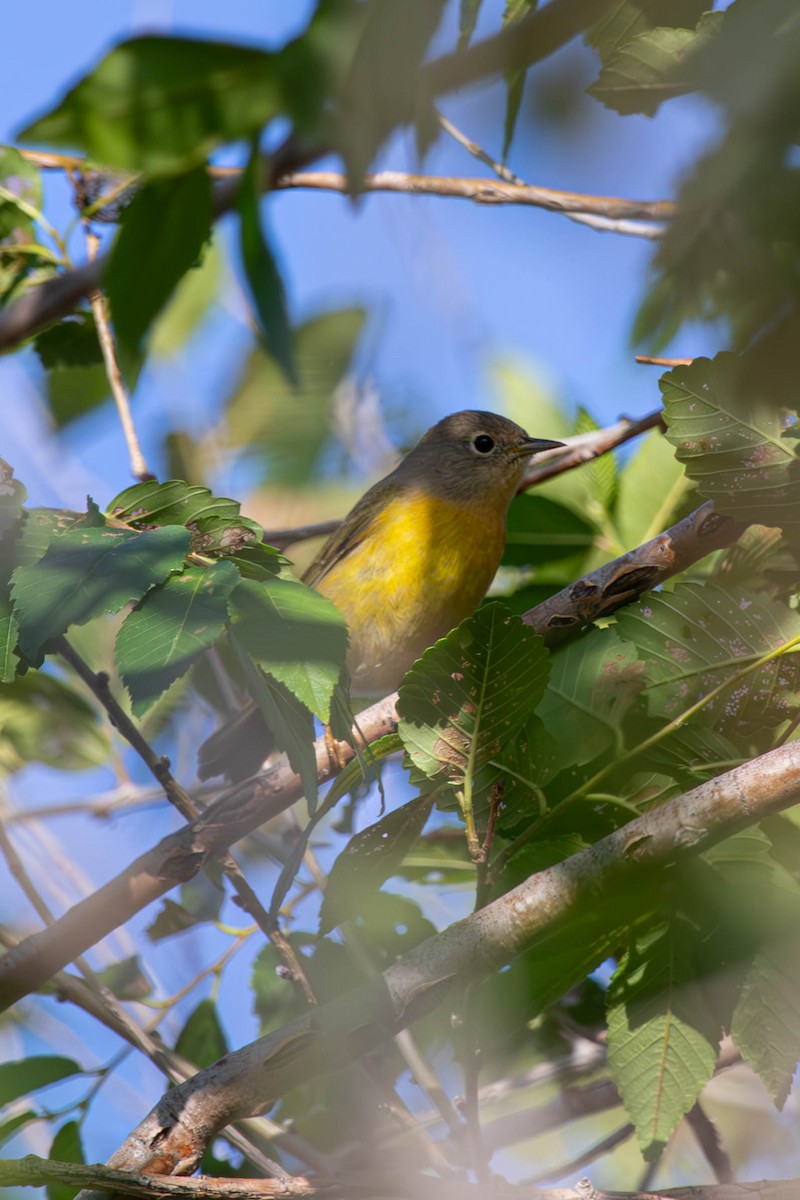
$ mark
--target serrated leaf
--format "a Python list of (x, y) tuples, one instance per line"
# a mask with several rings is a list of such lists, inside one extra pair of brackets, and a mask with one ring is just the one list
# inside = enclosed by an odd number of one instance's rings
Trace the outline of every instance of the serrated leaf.
[(294, 390), (279, 366), (259, 348), (250, 355), (243, 372), (226, 404), (227, 432), (232, 445), (247, 447), (262, 476), (275, 485), (288, 484), (295, 489), (314, 477), (319, 460), (333, 427), (333, 399), (337, 388), (347, 372), (365, 321), (365, 311), (357, 307), (324, 313), (296, 327), (294, 339), (294, 355), (299, 381)]
[[(74, 1163), (86, 1163), (81, 1137), (80, 1126), (76, 1120), (65, 1122), (57, 1132), (53, 1140), (48, 1156), (50, 1160)], [(58, 1181), (50, 1181), (46, 1187), (46, 1193), (48, 1200), (72, 1200), (81, 1189)]]
[(603, 63), (607, 62), (617, 50), (638, 35), (658, 26), (676, 26), (693, 29), (708, 6), (710, 0), (620, 0), (607, 8), (604, 15), (587, 30), (586, 41), (597, 50)]
[(275, 578), (259, 583), (243, 580), (231, 599), (231, 616), (238, 641), (259, 666), (283, 684), (323, 721), (328, 721), (333, 690), (343, 666), (347, 643), (347, 631), (344, 619), (332, 603), (318, 593), (298, 582)]
[(240, 184), (237, 202), (240, 215), (240, 235), (242, 259), (259, 322), (262, 336), (269, 352), (294, 387), (299, 383), (294, 357), (292, 333), (288, 315), (283, 281), (262, 225), (260, 210), (262, 162), (259, 147), (256, 140)]
[(214, 1000), (206, 998), (199, 1002), (186, 1021), (179, 1035), (175, 1045), (176, 1052), (201, 1068), (209, 1066), (227, 1053), (229, 1047), (222, 1027)]
[(210, 234), (212, 218), (211, 181), (205, 168), (199, 167), (179, 177), (149, 183), (139, 189), (125, 212), (122, 226), (112, 249), (104, 279), (117, 339), (129, 353), (137, 353), (146, 333), (184, 275), (197, 261)]
[(353, 836), (336, 860), (329, 874), (320, 912), (319, 925), (320, 934), (328, 933), (343, 921), (354, 918), (365, 907), (369, 906), (382, 883), (393, 874), (421, 833), (430, 814), (433, 804), (433, 797), (421, 796), (388, 813), (377, 822)]
[(89, 74), (69, 90), (55, 109), (27, 126), (18, 136), (25, 141), (85, 151), (90, 158), (123, 171), (171, 172), (203, 162), (211, 151), (222, 142), (250, 136), (281, 110), (280, 76), (275, 67), (276, 56), (257, 49), (218, 42), (171, 37), (144, 36), (130, 39), (113, 48)]
[(763, 1081), (776, 1107), (781, 1111), (788, 1097), (800, 1053), (800, 960), (797, 941), (789, 941), (763, 946), (756, 956), (745, 980), (733, 1016), (731, 1036), (745, 1060)]
[(227, 600), (241, 581), (236, 566), (227, 562), (217, 562), (208, 567), (189, 566), (179, 575), (171, 576), (163, 583), (151, 589), (127, 617), (120, 628), (115, 642), (115, 657), (118, 668), (131, 697), (133, 714), (140, 716), (221, 636), (228, 614)]
[(549, 657), (541, 639), (500, 604), (493, 603), (482, 608), (424, 653), (405, 676), (398, 703), (400, 736), (412, 761), (430, 779), (445, 779), (456, 787), (470, 786), (478, 769), (501, 757), (504, 748), (534, 711), (543, 694), (549, 673)]
[(678, 918), (665, 927), (641, 937), (622, 960), (608, 991), (608, 1035), (609, 1065), (627, 1111), (635, 1125), (642, 1154), (649, 1160), (657, 1158), (682, 1117), (688, 1112), (713, 1073), (721, 1032), (706, 1002), (693, 958), (700, 942), (693, 928)]
[(15, 1099), (73, 1075), (82, 1074), (82, 1069), (74, 1060), (60, 1056), (42, 1055), (0, 1064), (0, 1106), (5, 1106)]
[(47, 640), (64, 632), (72, 624), (80, 624), (101, 613), (116, 612), (131, 600), (138, 600), (148, 588), (182, 567), (189, 544), (189, 531), (173, 527), (142, 532), (104, 527), (74, 529), (56, 537), (40, 560), (33, 565), (16, 568), (12, 582), (12, 594), (20, 629), (20, 647), (28, 658), (36, 657)]
[(227, 520), (239, 519), (242, 524), (249, 526), (260, 535), (262, 529), (258, 524), (240, 516), (240, 505), (238, 501), (225, 497), (215, 497), (208, 488), (197, 485), (190, 485), (181, 480), (172, 480), (162, 483), (149, 481), (131, 486), (116, 496), (108, 505), (106, 511), (108, 515), (135, 526), (162, 525), (185, 525), (214, 517)]
[(800, 530), (800, 465), (794, 441), (782, 437), (787, 419), (769, 396), (760, 394), (756, 385), (742, 381), (742, 360), (734, 354), (721, 353), (712, 360), (701, 358), (667, 373), (661, 380), (667, 436), (702, 498), (713, 499), (719, 511), (746, 521), (781, 526), (786, 533)]
[(588, 89), (589, 94), (619, 114), (641, 113), (652, 117), (663, 101), (693, 90), (692, 76), (684, 68), (685, 61), (720, 30), (724, 13), (703, 13), (695, 30), (665, 26), (654, 28), (640, 34), (620, 46), (605, 63), (596, 81)]
[(614, 748), (621, 749), (623, 741), (621, 727), (624, 716), (639, 694), (644, 683), (643, 664), (639, 661), (636, 648), (630, 641), (623, 641), (613, 628), (590, 630), (581, 637), (557, 649), (551, 656), (551, 673), (538, 713), (554, 741), (563, 760), (575, 765), (581, 765)]
[[(753, 661), (800, 635), (800, 614), (763, 593), (751, 593), (743, 589), (727, 589), (714, 582), (691, 582), (679, 583), (672, 593), (653, 593), (618, 614), (617, 627), (624, 638), (636, 645), (645, 664), (646, 695), (650, 714), (670, 720)], [(800, 702), (800, 655), (787, 652), (749, 674), (731, 692), (724, 692), (700, 711), (699, 720), (731, 739), (756, 737), (791, 717)]]
[(683, 469), (665, 436), (658, 430), (651, 430), (637, 442), (637, 449), (620, 473), (615, 522), (623, 548), (627, 551), (638, 547), (671, 525), (677, 509), (689, 488)]

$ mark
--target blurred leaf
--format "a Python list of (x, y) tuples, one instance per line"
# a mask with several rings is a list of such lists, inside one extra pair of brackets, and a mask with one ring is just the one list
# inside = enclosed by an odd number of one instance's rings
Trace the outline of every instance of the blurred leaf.
[[(592, 496), (606, 513), (610, 513), (615, 505), (618, 481), (618, 472), (614, 452), (606, 452), (582, 465), (581, 471), (589, 478)], [(601, 427), (591, 414), (585, 408), (579, 407), (574, 427), (575, 435), (585, 434), (598, 431)]]
[(118, 999), (128, 1001), (142, 1000), (153, 992), (152, 984), (143, 971), (138, 954), (113, 963), (96, 974), (101, 985), (109, 989)]
[[(623, 637), (636, 645), (645, 664), (644, 674), (649, 713), (669, 721), (753, 661), (800, 635), (800, 614), (762, 594), (727, 589), (714, 582), (703, 583), (680, 582), (672, 593), (653, 593), (618, 614), (617, 626)], [(800, 704), (800, 653), (786, 653), (751, 673), (736, 686), (705, 706), (696, 719), (734, 741), (756, 737), (790, 719)]]
[(459, 34), (458, 49), (464, 49), (469, 44), (477, 22), (482, 0), (460, 0), (459, 15)]
[[(59, 1161), (73, 1163), (86, 1163), (81, 1137), (80, 1125), (76, 1120), (71, 1120), (62, 1125), (55, 1135), (53, 1139), (48, 1157), (51, 1161)], [(46, 1187), (46, 1193), (48, 1200), (72, 1200), (81, 1189), (56, 1181), (50, 1181)]]
[(74, 420), (94, 410), (109, 399), (111, 395), (107, 374), (103, 365), (96, 364), (92, 366), (55, 367), (48, 373), (46, 384), (48, 405), (57, 429), (62, 428)]
[[(21, 481), (14, 479), (14, 469), (4, 460), (0, 458), (0, 542), (4, 541), (9, 532), (16, 536), (22, 511), (22, 505), (27, 496), (27, 491)], [(1, 561), (5, 562), (5, 547), (3, 547), (4, 556)]]
[(121, 228), (114, 244), (104, 278), (116, 335), (119, 343), (132, 354), (137, 353), (144, 336), (186, 272), (196, 263), (211, 232), (212, 212), (211, 181), (205, 168), (199, 167), (183, 175), (146, 184), (136, 194), (125, 212)]
[(688, 923), (678, 919), (639, 938), (619, 964), (608, 991), (608, 1032), (609, 1064), (628, 1113), (636, 1126), (641, 1151), (649, 1162), (657, 1159), (681, 1118), (688, 1112), (713, 1073), (722, 1032), (709, 1009), (697, 972), (695, 956), (702, 953), (702, 941)]
[(159, 356), (174, 356), (185, 346), (205, 318), (215, 299), (222, 279), (223, 261), (217, 242), (212, 239), (206, 245), (200, 261), (181, 278), (171, 298), (153, 324), (150, 341), (150, 353)]
[(668, 26), (694, 29), (703, 13), (708, 9), (710, 0), (617, 0), (587, 32), (586, 41), (596, 49), (603, 63), (607, 63), (618, 50), (637, 36), (659, 26)]
[(239, 188), (237, 202), (240, 214), (240, 235), (242, 259), (263, 338), (268, 351), (284, 373), (288, 382), (295, 388), (299, 382), (293, 352), (292, 331), (288, 315), (283, 281), (262, 225), (260, 210), (262, 163), (257, 140), (253, 145), (248, 163)]
[(93, 160), (125, 171), (176, 172), (201, 163), (221, 143), (249, 136), (282, 110), (280, 77), (276, 67), (276, 56), (250, 47), (175, 37), (146, 36), (129, 39), (114, 47), (89, 74), (69, 90), (56, 108), (27, 126), (18, 136), (24, 141), (84, 151)]
[(141, 716), (221, 635), (228, 615), (227, 600), (241, 579), (233, 564), (221, 561), (207, 567), (189, 566), (179, 575), (171, 576), (163, 583), (150, 589), (125, 620), (117, 635), (115, 653), (118, 669), (131, 696), (134, 715)]
[(80, 1067), (73, 1059), (57, 1056), (42, 1055), (0, 1064), (0, 1106), (7, 1105), (17, 1098), (73, 1075), (83, 1073)]
[(160, 582), (171, 573), (181, 569), (189, 543), (189, 532), (173, 527), (142, 532), (103, 526), (69, 531), (55, 538), (41, 559), (33, 565), (18, 567), (13, 575), (12, 592), (20, 628), (20, 646), (27, 657), (33, 658), (50, 638), (63, 633), (73, 623), (83, 623), (99, 613), (117, 611), (130, 601), (139, 599), (152, 584)]
[(33, 1121), (41, 1119), (40, 1115), (36, 1112), (31, 1110), (27, 1110), (18, 1113), (4, 1121), (0, 1122), (0, 1146), (4, 1145), (17, 1131)]
[(96, 364), (102, 364), (103, 360), (93, 316), (88, 312), (78, 312), (40, 332), (34, 340), (34, 347), (44, 368), (48, 370), (58, 367), (90, 366)]
[(205, 872), (195, 877), (188, 883), (182, 885), (180, 890), (181, 902), (177, 903), (169, 898), (165, 899), (160, 910), (145, 931), (151, 941), (158, 941), (199, 925), (215, 921), (218, 917), (225, 894)]
[[(300, 995), (281, 959), (272, 944), (263, 945), (253, 962), (250, 984), (253, 996), (253, 1011), (259, 1022), (259, 1031), (262, 1035), (272, 1029), (279, 1028), (307, 1009), (307, 1002)], [(314, 936), (301, 930), (294, 930), (288, 934), (288, 941), (299, 958), (304, 959), (303, 949), (317, 941)]]
[(262, 459), (264, 475), (268, 472), (271, 483), (298, 488), (313, 478), (320, 457), (332, 429), (332, 405), (335, 389), (347, 373), (366, 314), (360, 307), (332, 311), (312, 319), (295, 330), (295, 360), (299, 381), (298, 388), (292, 389), (279, 366), (259, 349), (254, 350), (226, 406), (229, 439), (233, 445), (247, 446), (250, 453)]
[(337, 858), (329, 874), (320, 912), (319, 934), (328, 933), (343, 921), (351, 919), (370, 906), (375, 894), (385, 880), (393, 874), (421, 833), (431, 812), (433, 801), (431, 796), (420, 796), (388, 813), (377, 822), (354, 835)]
[(105, 763), (110, 755), (107, 731), (99, 724), (95, 710), (82, 695), (54, 676), (33, 670), (9, 683), (0, 684), (0, 770), (11, 773), (33, 762), (41, 762), (61, 770), (82, 770)]
[(658, 430), (651, 430), (638, 442), (636, 451), (620, 473), (615, 521), (623, 548), (627, 551), (636, 548), (665, 529), (671, 524), (680, 503), (685, 496), (689, 486), (682, 467), (665, 436)]
[[(383, 970), (421, 942), (435, 934), (437, 929), (422, 913), (417, 903), (404, 896), (379, 891), (374, 893), (371, 902), (355, 919), (354, 924), (370, 954), (377, 969)], [(352, 989), (352, 965), (348, 964), (349, 969), (343, 981), (345, 990)], [(324, 939), (320, 944), (320, 948), (327, 943)]]
[(550, 678), (537, 713), (556, 742), (559, 759), (577, 766), (591, 761), (607, 751), (623, 748), (622, 721), (627, 711), (637, 698), (644, 684), (643, 664), (639, 661), (635, 645), (622, 640), (613, 628), (591, 630), (552, 652)]
[(759, 393), (751, 386), (742, 386), (740, 357), (723, 352), (711, 360), (699, 357), (689, 366), (677, 367), (661, 378), (660, 385), (664, 398), (664, 414), (668, 439), (676, 448), (676, 453), (703, 498), (713, 499), (719, 511), (742, 520), (781, 526), (785, 532), (800, 530), (800, 464), (794, 443), (784, 437), (785, 417), (768, 396)]
[[(502, 162), (506, 162), (514, 135), (524, 90), (527, 73), (525, 69), (516, 68), (505, 72), (505, 79), (507, 91), (503, 136)], [(506, 0), (502, 22), (504, 26), (518, 21), (536, 8), (538, 0)]]
[[(41, 170), (26, 159), (14, 147), (0, 147), (0, 184), (4, 193), (0, 196), (0, 242), (10, 238), (18, 231), (25, 231), (25, 241), (35, 242), (35, 227), (29, 210), (40, 210), (42, 202)], [(17, 200), (25, 207), (20, 207)]]
[(176, 1052), (200, 1068), (208, 1067), (226, 1054), (229, 1048), (220, 1020), (215, 1002), (208, 997), (199, 1002), (187, 1019), (177, 1039), (175, 1046)]
[(609, 108), (624, 115), (638, 112), (652, 117), (663, 101), (693, 90), (693, 73), (684, 64), (709, 39), (717, 35), (724, 20), (724, 13), (705, 12), (694, 30), (677, 27), (658, 27), (642, 33), (621, 45), (605, 63), (596, 81), (588, 89), (589, 93)]
[(343, 666), (347, 643), (347, 629), (343, 618), (330, 601), (300, 582), (274, 578), (260, 583), (243, 580), (231, 598), (231, 615), (237, 640), (260, 667), (282, 683), (308, 708), (323, 721), (328, 721), (333, 690)]
[(542, 697), (549, 673), (549, 657), (541, 639), (498, 603), (486, 605), (425, 652), (405, 676), (398, 703), (400, 737), (414, 765), (429, 778), (443, 780), (466, 793), (484, 787), (501, 773), (494, 764), (502, 759), (503, 752), (534, 711)]
[(573, 556), (578, 551), (589, 549), (594, 543), (596, 533), (595, 528), (566, 506), (538, 495), (522, 494), (513, 498), (508, 515), (506, 545), (503, 557), (504, 564), (521, 566), (531, 564), (535, 566)]
[(407, 0), (400, 6), (393, 0), (373, 0), (364, 10), (364, 23), (339, 98), (339, 116), (335, 133), (335, 143), (345, 162), (350, 190), (358, 193), (365, 174), (385, 139), (399, 125), (413, 124), (416, 129), (418, 150), (421, 156), (439, 132), (431, 97), (423, 92), (419, 69), (429, 43), (439, 25), (446, 0)]

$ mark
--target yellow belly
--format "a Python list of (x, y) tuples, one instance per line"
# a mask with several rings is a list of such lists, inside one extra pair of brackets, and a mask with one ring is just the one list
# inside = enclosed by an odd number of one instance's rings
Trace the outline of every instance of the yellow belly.
[(473, 504), (466, 508), (440, 499), (405, 493), (377, 517), (366, 538), (324, 576), (317, 588), (341, 610), (351, 631), (348, 664), (356, 692), (396, 689), (409, 666), (430, 645), (474, 611), (491, 582), (501, 558), (505, 535), (505, 514), (489, 513)]

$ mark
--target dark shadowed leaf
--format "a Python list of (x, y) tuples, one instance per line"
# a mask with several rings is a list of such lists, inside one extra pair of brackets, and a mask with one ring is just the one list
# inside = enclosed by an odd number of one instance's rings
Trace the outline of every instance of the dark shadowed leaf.
[(557, 502), (543, 497), (524, 494), (514, 498), (509, 511), (506, 543), (503, 559), (504, 564), (519, 566), (534, 564), (538, 566), (563, 559), (590, 548), (594, 544), (596, 529), (571, 509)]
[(152, 993), (152, 984), (143, 971), (138, 954), (114, 963), (98, 972), (97, 977), (100, 983), (111, 991), (118, 999), (130, 1001), (141, 1000), (148, 996)]
[(103, 362), (95, 324), (91, 313), (79, 312), (41, 332), (34, 340), (34, 347), (44, 368), (48, 370), (58, 367), (86, 367)]
[(202, 1000), (191, 1013), (179, 1035), (175, 1045), (176, 1052), (201, 1068), (209, 1066), (227, 1053), (228, 1047), (214, 1000), (207, 998)]

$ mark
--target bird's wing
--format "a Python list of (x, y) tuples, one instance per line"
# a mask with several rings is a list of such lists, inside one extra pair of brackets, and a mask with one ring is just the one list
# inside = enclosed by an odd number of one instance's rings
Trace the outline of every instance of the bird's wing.
[[(365, 493), (350, 512), (341, 525), (324, 544), (315, 558), (302, 576), (302, 582), (315, 589), (334, 566), (345, 558), (359, 545), (364, 541), (376, 520), (380, 515), (373, 492), (374, 488)], [(385, 479), (381, 485), (381, 510), (399, 489), (398, 487), (387, 488)]]

